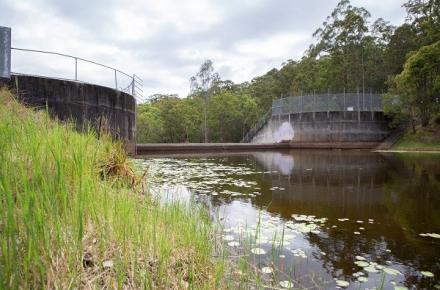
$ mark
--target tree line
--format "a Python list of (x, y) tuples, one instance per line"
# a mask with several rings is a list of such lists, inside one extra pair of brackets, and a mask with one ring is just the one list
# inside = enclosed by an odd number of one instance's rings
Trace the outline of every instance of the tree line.
[(265, 74), (247, 82), (236, 84), (229, 80), (224, 80), (215, 72), (213, 62), (208, 60), (203, 63), (198, 73), (190, 79), (191, 93), (185, 98), (180, 98), (176, 95), (152, 95), (147, 102), (138, 106), (137, 128), (138, 142), (239, 142), (250, 128), (270, 109), (273, 100), (288, 95), (298, 95), (329, 92), (361, 92), (371, 91), (383, 93), (383, 106), (386, 114), (393, 119), (393, 124), (410, 123), (414, 131), (418, 125), (426, 127), (440, 122), (440, 0), (410, 0), (403, 5), (407, 13), (406, 22), (396, 27), (381, 18), (371, 21), (371, 15), (365, 8), (353, 6), (349, 0), (341, 0), (319, 28), (313, 34), (316, 40), (304, 53), (300, 60), (288, 60), (278, 69), (274, 68)]

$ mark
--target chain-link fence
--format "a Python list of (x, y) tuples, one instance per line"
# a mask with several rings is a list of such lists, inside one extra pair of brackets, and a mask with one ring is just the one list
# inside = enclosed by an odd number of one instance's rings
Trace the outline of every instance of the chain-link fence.
[(339, 94), (321, 94), (313, 95), (295, 96), (274, 100), (272, 104), (272, 115), (277, 115), (298, 113), (313, 112), (345, 111), (382, 111), (381, 100), (380, 94), (364, 93), (341, 93)]

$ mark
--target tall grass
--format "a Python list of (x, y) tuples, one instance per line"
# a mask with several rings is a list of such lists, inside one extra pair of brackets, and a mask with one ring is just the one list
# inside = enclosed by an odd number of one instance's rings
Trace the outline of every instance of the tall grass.
[[(0, 88), (0, 289), (69, 289), (73, 288), (178, 289), (182, 288), (215, 289), (221, 288), (222, 265), (216, 265), (211, 258), (213, 248), (212, 235), (213, 230), (206, 211), (194, 205), (185, 205), (177, 203), (159, 204), (146, 193), (140, 193), (133, 187), (128, 174), (121, 173), (121, 168), (130, 168), (120, 145), (105, 137), (98, 140), (93, 132), (77, 133), (71, 124), (64, 124), (51, 120), (46, 112), (36, 112), (26, 108), (16, 102), (10, 92)], [(115, 166), (115, 159), (119, 165)]]

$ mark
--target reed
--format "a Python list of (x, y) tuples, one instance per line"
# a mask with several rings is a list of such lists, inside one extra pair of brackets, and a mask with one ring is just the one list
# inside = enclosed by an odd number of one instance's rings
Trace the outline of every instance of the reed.
[(70, 289), (74, 288), (165, 289), (219, 289), (226, 285), (223, 274), (225, 266), (223, 259), (213, 260), (213, 226), (205, 210), (194, 204), (184, 204), (177, 202), (162, 204), (140, 189), (129, 160), (122, 151), (122, 146), (103, 135), (98, 139), (92, 129), (80, 134), (76, 132), (73, 125), (51, 120), (46, 112), (37, 112), (20, 105), (8, 90), (0, 88), (0, 289)]

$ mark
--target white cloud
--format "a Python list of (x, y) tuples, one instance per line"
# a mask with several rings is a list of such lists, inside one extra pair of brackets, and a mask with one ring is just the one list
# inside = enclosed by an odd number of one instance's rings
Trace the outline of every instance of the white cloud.
[[(201, 63), (209, 57), (223, 78), (238, 82), (247, 81), (276, 67), (288, 59), (298, 59), (313, 40), (311, 36), (337, 4), (337, 0), (325, 1), (318, 0), (304, 1), (279, 0), (275, 2), (268, 0), (221, 1), (201, 0), (176, 1), (170, 0), (142, 0), (126, 1), (118, 0), (96, 1), (86, 0), (68, 1), (46, 0), (3, 0), (0, 12), (1, 25), (12, 27), (13, 46), (66, 53), (100, 62), (140, 76), (144, 81), (145, 96), (155, 93), (178, 93), (183, 97), (189, 92), (189, 77), (196, 73)], [(57, 57), (35, 56), (13, 53), (13, 71), (67, 77), (73, 76), (72, 61)], [(383, 1), (375, 0), (367, 1), (353, 0), (353, 5), (363, 5), (372, 13), (372, 19), (381, 17), (397, 25), (403, 21), (405, 13), (402, 0)], [(110, 72), (81, 63), (79, 76), (84, 80), (112, 86), (115, 78)]]

